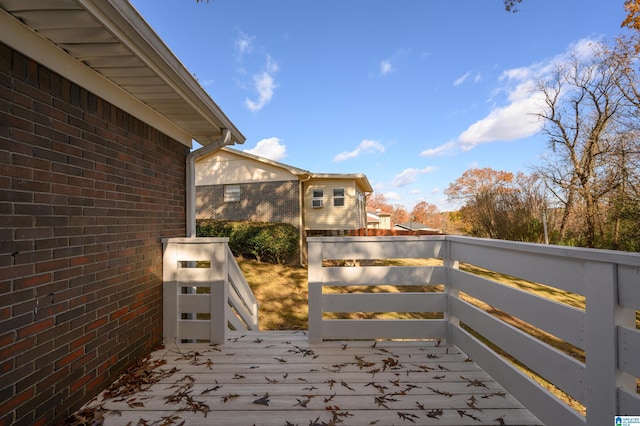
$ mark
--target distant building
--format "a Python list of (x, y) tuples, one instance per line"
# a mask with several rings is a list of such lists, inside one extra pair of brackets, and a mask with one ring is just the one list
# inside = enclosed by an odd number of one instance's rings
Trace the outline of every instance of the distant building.
[(331, 235), (341, 235), (367, 227), (366, 196), (374, 190), (364, 174), (319, 174), (244, 152), (225, 147), (196, 161), (196, 219), (289, 223), (300, 231), (301, 262), (306, 262), (306, 236)]
[(378, 209), (375, 211), (367, 210), (367, 228), (372, 229), (391, 229), (391, 214)]
[(400, 223), (394, 225), (393, 229), (397, 230), (412, 231), (426, 231), (439, 232), (439, 229), (429, 227), (419, 222), (406, 222), (404, 223)]

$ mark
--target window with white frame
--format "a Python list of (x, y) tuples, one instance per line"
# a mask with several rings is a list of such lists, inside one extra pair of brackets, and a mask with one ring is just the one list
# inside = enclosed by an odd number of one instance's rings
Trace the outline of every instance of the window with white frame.
[(344, 194), (345, 194), (344, 188), (334, 188), (333, 191), (333, 206), (337, 207), (341, 207), (345, 205), (345, 198)]
[(312, 192), (312, 198), (311, 207), (316, 208), (321, 208), (323, 205), (323, 201), (324, 193), (323, 189), (319, 188), (321, 189), (313, 189)]
[(224, 202), (239, 202), (240, 200), (240, 185), (238, 184), (232, 184), (230, 185), (224, 185)]

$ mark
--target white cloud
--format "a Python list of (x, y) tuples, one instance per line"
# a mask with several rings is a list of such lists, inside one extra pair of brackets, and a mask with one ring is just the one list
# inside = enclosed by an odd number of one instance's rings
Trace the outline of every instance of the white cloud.
[[(586, 58), (593, 53), (593, 46), (597, 41), (589, 39), (583, 39), (569, 46), (566, 51), (550, 59), (532, 64), (528, 66), (504, 70), (498, 80), (499, 86), (494, 90), (494, 94), (506, 94), (505, 102), (501, 105), (499, 103), (484, 117), (472, 124), (456, 138), (439, 146), (421, 151), (421, 156), (429, 157), (453, 154), (459, 151), (468, 151), (480, 144), (501, 141), (511, 141), (532, 136), (540, 131), (544, 123), (536, 116), (544, 107), (544, 97), (542, 93), (536, 90), (536, 82), (548, 76), (550, 72), (568, 61), (571, 57)], [(455, 81), (454, 85), (462, 84), (471, 75), (467, 73)], [(477, 74), (476, 81), (480, 80), (480, 74)]]
[(279, 68), (278, 64), (267, 54), (265, 69), (260, 73), (253, 76), (254, 87), (258, 94), (258, 99), (255, 101), (249, 99), (245, 99), (245, 104), (252, 112), (256, 112), (262, 109), (265, 105), (269, 103), (274, 94), (274, 91), (277, 86), (275, 82), (275, 74), (278, 72)]
[(458, 138), (459, 147), (464, 151), (472, 150), (478, 144), (497, 141), (511, 141), (532, 136), (541, 130), (543, 123), (535, 114), (541, 111), (545, 97), (540, 93), (535, 91), (528, 92), (526, 96), (521, 96), (520, 88), (515, 90), (509, 95), (510, 105), (496, 108), (489, 113), (489, 115), (468, 127)]
[(255, 147), (251, 149), (246, 149), (242, 151), (262, 157), (270, 159), (276, 161), (283, 159), (286, 155), (286, 147), (279, 138), (275, 137), (271, 137), (258, 141)]
[(402, 199), (401, 195), (396, 192), (391, 191), (383, 194), (387, 201), (398, 201)]
[(270, 102), (277, 87), (275, 76), (279, 70), (278, 64), (262, 46), (256, 44), (256, 37), (237, 29), (237, 36), (233, 43), (234, 45), (237, 65), (236, 72), (240, 78), (238, 84), (242, 89), (256, 92), (254, 96), (245, 98), (245, 104), (248, 109), (253, 112), (259, 111)]
[(411, 52), (411, 48), (397, 48), (388, 58), (381, 60), (378, 66), (378, 72), (380, 76), (385, 76), (394, 72), (397, 70), (397, 64), (402, 62)]
[(416, 181), (419, 176), (423, 174), (430, 173), (436, 170), (436, 167), (431, 166), (422, 169), (408, 168), (404, 170), (399, 174), (395, 176), (392, 182), (392, 186), (397, 187), (403, 187), (412, 183)]
[(389, 60), (385, 60), (380, 63), (380, 73), (383, 75), (385, 75), (393, 71), (393, 68), (391, 63)]
[(255, 36), (250, 36), (242, 31), (238, 31), (238, 36), (234, 43), (237, 52), (239, 56), (252, 53), (253, 49), (253, 43), (255, 39)]
[(466, 73), (454, 81), (454, 86), (457, 86), (465, 82), (470, 75), (470, 72), (468, 72)]
[(453, 140), (434, 148), (427, 149), (421, 152), (419, 156), (430, 157), (442, 156), (448, 154), (454, 151), (457, 145), (457, 141)]
[(505, 70), (500, 77), (500, 81), (505, 79), (512, 80), (524, 80), (528, 79), (531, 75), (532, 69), (531, 67), (520, 67), (512, 69)]
[(339, 154), (334, 157), (334, 161), (337, 162), (344, 161), (348, 159), (355, 158), (363, 154), (370, 154), (378, 152), (381, 153), (385, 152), (385, 147), (379, 142), (373, 140), (363, 139), (355, 150), (348, 152), (343, 152)]

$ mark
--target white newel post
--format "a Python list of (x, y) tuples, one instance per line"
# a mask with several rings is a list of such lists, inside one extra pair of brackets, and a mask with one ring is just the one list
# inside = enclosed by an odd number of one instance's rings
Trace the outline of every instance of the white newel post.
[(173, 344), (177, 343), (177, 327), (178, 321), (177, 302), (178, 296), (177, 273), (178, 264), (177, 253), (177, 245), (171, 244), (169, 239), (162, 240), (163, 246), (163, 343), (168, 344)]
[(226, 340), (226, 335), (228, 327), (226, 314), (229, 295), (228, 255), (227, 242), (222, 243), (217, 243), (215, 248), (212, 246), (212, 269), (216, 269), (212, 273), (212, 279), (210, 291), (210, 342), (213, 344), (223, 344)]
[(309, 341), (317, 343), (322, 341), (322, 242), (308, 241), (308, 317)]
[(452, 325), (459, 326), (460, 322), (458, 318), (451, 315), (452, 309), (451, 310), (452, 299), (456, 299), (459, 298), (459, 292), (452, 283), (452, 276), (451, 269), (459, 269), (459, 261), (452, 258), (451, 251), (451, 245), (454, 244), (450, 241), (445, 241), (443, 265), (446, 269), (446, 274), (444, 290), (447, 295), (447, 309), (444, 313), (444, 319), (447, 320), (447, 332), (448, 334), (447, 339), (450, 343), (454, 341), (451, 331)]
[[(227, 322), (225, 315), (228, 296), (228, 269), (227, 248), (228, 238), (170, 238), (163, 240), (163, 323), (165, 343), (179, 343), (179, 340), (208, 340), (212, 343), (225, 343)], [(198, 294), (195, 289), (199, 287), (209, 288), (209, 294)], [(197, 314), (209, 314), (209, 320), (199, 319)], [(188, 288), (187, 294), (182, 294), (182, 288)]]
[(586, 299), (585, 334), (586, 369), (585, 374), (585, 404), (587, 408), (586, 426), (597, 426), (612, 423), (615, 415), (619, 414), (617, 410), (617, 387), (623, 385), (635, 387), (635, 380), (631, 376), (621, 373), (617, 367), (617, 325), (635, 324), (635, 316), (633, 311), (621, 308), (618, 304), (617, 277), (617, 265), (613, 263), (587, 261), (584, 268), (585, 292)]

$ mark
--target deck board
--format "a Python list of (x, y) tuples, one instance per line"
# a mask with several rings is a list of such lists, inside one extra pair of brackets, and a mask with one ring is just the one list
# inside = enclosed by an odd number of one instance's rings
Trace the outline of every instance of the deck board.
[(152, 354), (150, 361), (165, 373), (157, 382), (144, 386), (136, 393), (126, 394), (127, 381), (119, 390), (114, 388), (87, 404), (86, 409), (100, 411), (106, 425), (146, 424), (225, 425), (397, 425), (401, 424), (436, 425), (541, 425), (539, 421), (489, 376), (455, 347), (441, 341), (366, 341), (308, 343), (305, 332), (274, 332), (234, 334), (225, 345), (187, 344), (162, 348)]

